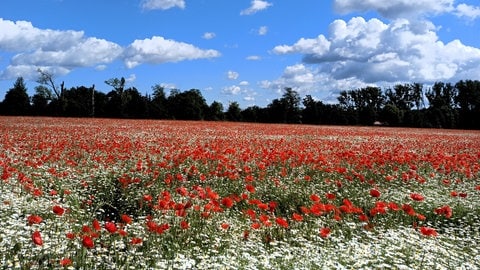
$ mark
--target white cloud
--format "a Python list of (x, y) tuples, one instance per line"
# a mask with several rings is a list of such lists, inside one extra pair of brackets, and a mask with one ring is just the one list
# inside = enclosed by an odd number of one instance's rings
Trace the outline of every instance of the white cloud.
[(239, 73), (234, 71), (228, 71), (227, 74), (228, 79), (231, 80), (235, 80), (239, 77)]
[[(330, 26), (329, 38), (321, 35), (313, 39), (307, 39), (303, 38), (291, 46), (283, 45), (274, 48), (274, 52), (279, 54), (294, 53), (304, 54), (303, 62), (313, 64), (318, 64), (319, 71), (329, 75), (338, 80), (354, 78), (365, 83), (409, 81), (423, 82), (428, 81), (461, 79), (467, 74), (480, 73), (480, 49), (467, 46), (456, 40), (445, 44), (439, 40), (431, 24), (424, 22), (411, 22), (405, 19), (396, 20), (389, 24), (385, 24), (377, 19), (366, 21), (362, 18), (353, 18), (347, 22), (340, 20), (334, 21)], [(295, 67), (289, 67), (284, 75), (287, 79), (289, 74), (299, 74), (291, 70)], [(312, 77), (304, 77), (308, 74), (303, 74), (302, 80), (311, 81)]]
[(249, 60), (254, 61), (261, 60), (261, 57), (256, 55), (250, 55), (252, 56), (247, 56), (246, 59)]
[(105, 40), (91, 37), (85, 37), (83, 31), (64, 31), (36, 28), (30, 22), (22, 21), (16, 22), (0, 19), (0, 50), (16, 53), (11, 59), (10, 63), (0, 76), (5, 79), (11, 79), (20, 74), (26, 78), (34, 78), (37, 74), (36, 70), (41, 67), (58, 75), (63, 75), (69, 73), (72, 69), (80, 67), (96, 66), (112, 62), (120, 56), (123, 50), (119, 45)]
[(377, 11), (378, 13), (387, 18), (409, 18), (429, 14), (438, 14), (454, 11), (454, 0), (393, 0), (386, 1), (370, 0), (334, 0), (334, 9), (338, 12), (344, 14), (354, 12), (365, 12), (373, 10)]
[(136, 40), (125, 49), (124, 60), (125, 64), (129, 69), (143, 63), (158, 64), (168, 62), (177, 62), (185, 60), (191, 60), (195, 59), (219, 57), (220, 53), (215, 50), (202, 50), (190, 44), (167, 39), (157, 36), (155, 36), (150, 39)]
[(258, 30), (258, 35), (266, 35), (268, 31), (268, 27), (266, 26), (261, 26)]
[(232, 86), (225, 87), (222, 89), (222, 93), (230, 95), (236, 95), (242, 92), (242, 88), (241, 87), (236, 85), (232, 85)]
[(240, 14), (243, 15), (250, 15), (262, 10), (266, 9), (271, 6), (272, 6), (272, 4), (266, 1), (260, 0), (252, 0), (251, 2), (251, 6), (248, 8), (244, 10), (242, 10)]
[(204, 33), (202, 37), (204, 39), (208, 39), (206, 40), (211, 39), (212, 39), (216, 36), (215, 33), (211, 32), (207, 32), (205, 33)]
[(478, 6), (473, 6), (465, 4), (459, 4), (456, 8), (455, 14), (460, 17), (465, 17), (473, 20), (479, 18), (480, 16), (480, 7)]
[(172, 8), (177, 7), (184, 9), (186, 5), (184, 0), (144, 0), (141, 5), (143, 9), (150, 10), (155, 10), (159, 9), (164, 10)]
[(85, 67), (91, 67), (97, 70), (104, 70), (106, 65), (118, 60), (123, 60), (127, 67), (131, 68), (144, 63), (157, 64), (167, 62), (176, 62), (186, 60), (217, 57), (221, 54), (215, 50), (202, 50), (190, 44), (165, 39), (161, 37), (154, 37), (150, 39), (136, 40), (126, 48), (122, 47), (116, 43), (94, 37), (86, 37), (82, 31), (42, 29), (34, 27), (30, 22), (22, 21), (14, 22), (0, 18), (0, 51), (13, 53), (9, 64), (0, 74), (1, 79), (14, 79), (19, 76), (30, 79), (38, 77), (37, 69), (41, 68), (48, 71), (57, 76), (67, 74), (76, 68)]

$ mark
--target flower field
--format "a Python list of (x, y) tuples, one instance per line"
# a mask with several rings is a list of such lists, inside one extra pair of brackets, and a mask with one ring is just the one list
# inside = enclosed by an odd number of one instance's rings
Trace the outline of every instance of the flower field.
[(134, 120), (0, 117), (0, 266), (7, 269), (293, 269), (478, 269), (480, 263), (480, 131), (292, 125), (268, 125), (237, 123)]

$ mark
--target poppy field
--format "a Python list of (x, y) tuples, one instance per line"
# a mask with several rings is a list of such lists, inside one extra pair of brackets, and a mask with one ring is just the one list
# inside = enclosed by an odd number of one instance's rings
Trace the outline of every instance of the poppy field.
[(261, 124), (213, 122), (13, 117), (0, 117), (0, 266), (5, 269), (368, 269), (478, 269), (480, 264), (480, 131), (455, 130)]

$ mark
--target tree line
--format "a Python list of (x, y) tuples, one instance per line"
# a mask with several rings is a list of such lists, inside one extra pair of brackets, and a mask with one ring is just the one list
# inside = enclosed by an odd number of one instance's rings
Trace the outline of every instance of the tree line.
[(5, 115), (81, 117), (94, 117), (152, 119), (163, 119), (258, 122), (265, 123), (293, 123), (343, 125), (381, 125), (411, 127), (446, 128), (480, 129), (480, 80), (461, 80), (454, 84), (450, 83), (436, 82), (429, 89), (418, 83), (398, 84), (386, 89), (371, 86), (352, 90), (341, 91), (337, 99), (339, 104), (327, 104), (308, 95), (301, 98), (298, 92), (286, 87), (281, 98), (274, 99), (266, 107), (252, 106), (242, 109), (237, 102), (231, 102), (226, 110), (220, 102), (214, 101), (209, 105), (198, 88), (185, 91), (174, 89), (167, 95), (163, 86), (158, 85), (152, 86), (152, 94), (141, 95), (135, 87), (126, 87), (124, 78), (113, 78), (104, 82), (113, 89), (106, 94), (95, 89), (95, 85), (74, 87), (66, 89), (63, 82), (58, 86), (56, 85), (51, 74), (39, 70), (39, 85), (35, 87), (35, 93), (31, 98), (28, 94), (26, 86), (22, 77), (17, 78), (12, 88), (7, 91), (4, 99), (0, 104), (0, 114)]

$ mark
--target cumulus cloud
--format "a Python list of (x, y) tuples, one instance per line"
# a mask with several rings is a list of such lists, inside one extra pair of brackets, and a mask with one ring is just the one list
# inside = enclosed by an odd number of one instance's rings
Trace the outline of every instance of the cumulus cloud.
[(82, 31), (62, 31), (36, 28), (30, 22), (22, 21), (16, 22), (0, 19), (0, 49), (9, 52), (16, 53), (12, 58), (8, 67), (4, 70), (0, 76), (3, 78), (12, 78), (19, 75), (30, 78), (37, 74), (36, 70), (40, 67), (60, 75), (68, 74), (72, 69), (80, 67), (96, 66), (112, 62), (119, 57), (123, 49), (118, 44), (101, 39), (90, 37), (86, 37)]
[(480, 7), (476, 6), (473, 6), (465, 4), (459, 4), (456, 8), (455, 14), (459, 17), (464, 17), (473, 20), (480, 18)]
[(440, 14), (446, 12), (450, 12), (454, 10), (454, 0), (417, 0), (413, 1), (407, 0), (391, 0), (387, 1), (369, 0), (334, 0), (334, 9), (338, 12), (344, 14), (354, 12), (365, 12), (373, 10), (376, 11), (384, 17), (393, 19), (398, 18), (404, 18), (417, 17), (418, 15), (433, 14)]
[(427, 22), (411, 22), (405, 19), (398, 19), (389, 24), (385, 24), (377, 19), (366, 20), (357, 16), (349, 21), (337, 20), (332, 23), (329, 28), (329, 38), (322, 35), (312, 39), (301, 39), (293, 45), (279, 45), (272, 50), (277, 54), (298, 53), (304, 55), (303, 59), (304, 63), (317, 64), (320, 72), (331, 74), (334, 79), (341, 80), (352, 78), (368, 83), (373, 83), (381, 81), (391, 82), (406, 81), (418, 81), (418, 82), (459, 79), (468, 74), (480, 72), (480, 49), (464, 45), (458, 39), (445, 44), (439, 40), (432, 25)]
[(259, 11), (266, 9), (271, 6), (272, 6), (272, 4), (266, 1), (260, 0), (252, 0), (251, 3), (250, 7), (240, 12), (241, 15), (251, 15), (258, 12)]
[(150, 10), (156, 10), (161, 9), (159, 10), (164, 10), (172, 8), (177, 7), (184, 9), (186, 5), (184, 0), (144, 0), (141, 5), (143, 9)]
[(129, 68), (132, 68), (142, 63), (159, 64), (167, 62), (174, 62), (204, 58), (210, 58), (219, 57), (220, 53), (215, 50), (203, 50), (190, 44), (167, 39), (159, 36), (155, 36), (150, 39), (136, 40), (125, 49), (124, 58), (125, 65)]
[(41, 68), (58, 76), (67, 74), (76, 68), (85, 67), (91, 67), (97, 70), (103, 70), (111, 63), (117, 60), (123, 60), (127, 67), (131, 68), (144, 63), (158, 64), (166, 62), (175, 62), (194, 59), (218, 57), (220, 53), (214, 50), (203, 50), (189, 44), (172, 40), (168, 40), (161, 37), (154, 37), (150, 39), (136, 40), (126, 48), (110, 41), (94, 37), (86, 37), (83, 31), (61, 30), (41, 29), (33, 26), (30, 22), (24, 21), (14, 22), (0, 18), (0, 50), (13, 54), (8, 65), (0, 74), (1, 79), (13, 79), (20, 76), (31, 80), (38, 76), (37, 69)]
[(228, 79), (231, 80), (235, 80), (239, 77), (239, 73), (234, 71), (228, 71), (227, 74)]

